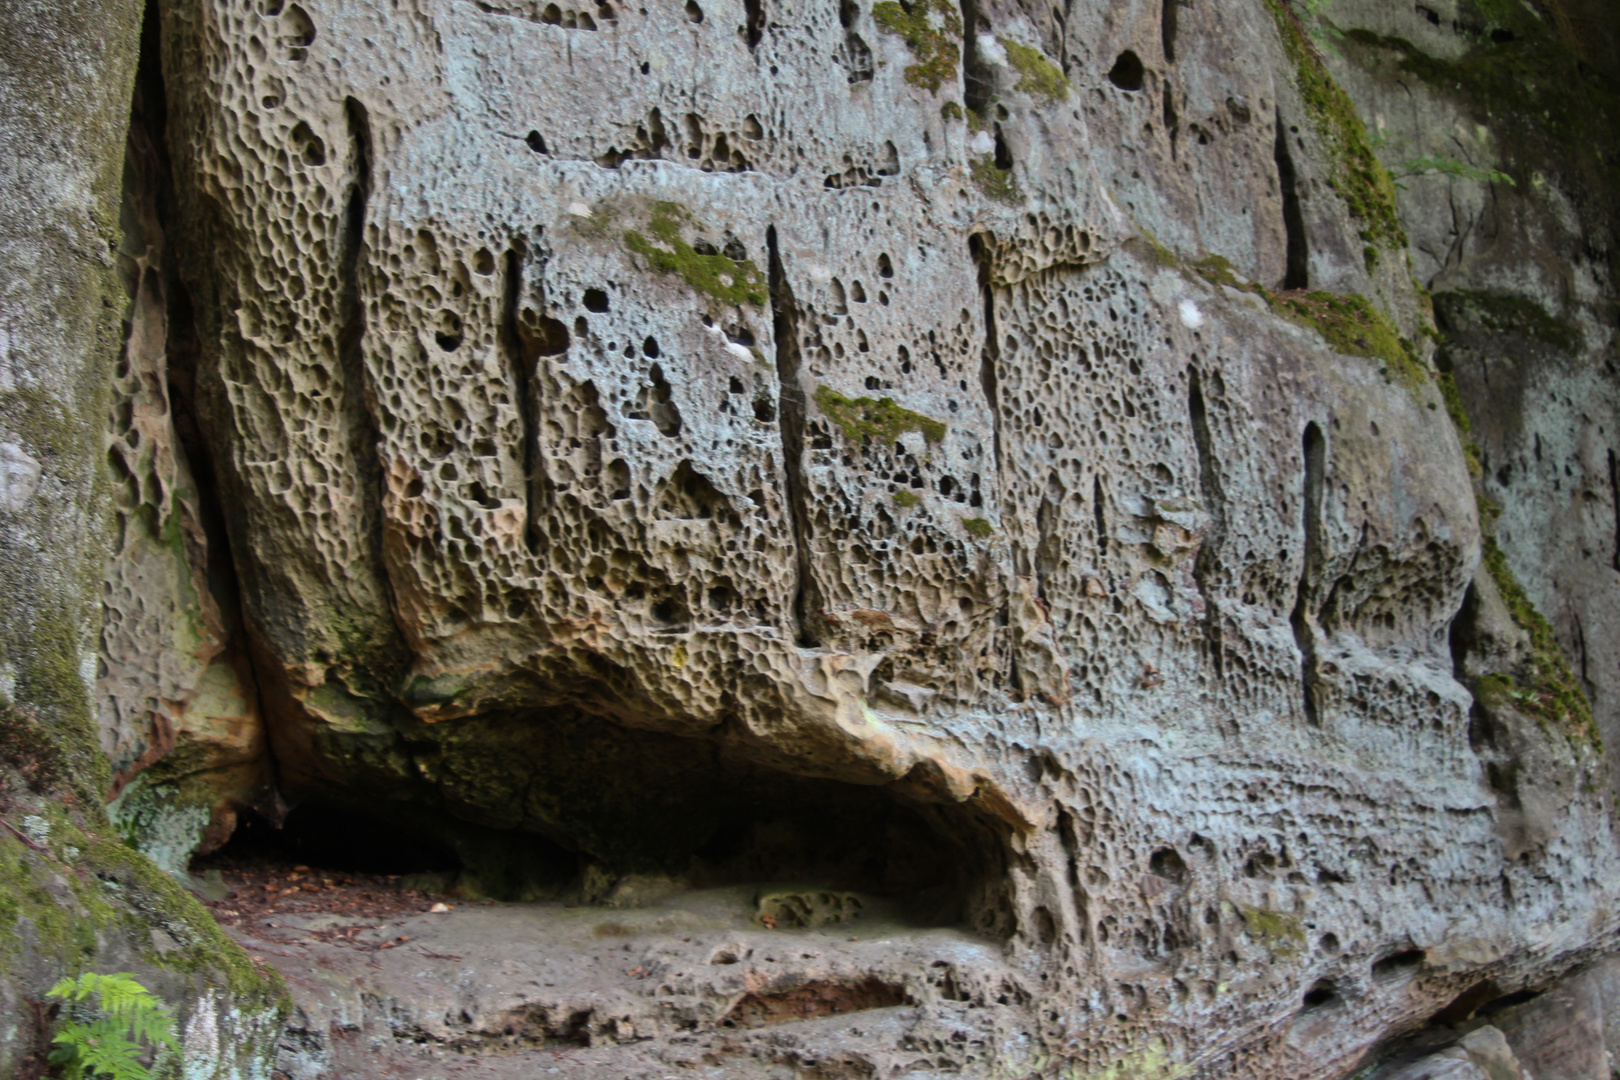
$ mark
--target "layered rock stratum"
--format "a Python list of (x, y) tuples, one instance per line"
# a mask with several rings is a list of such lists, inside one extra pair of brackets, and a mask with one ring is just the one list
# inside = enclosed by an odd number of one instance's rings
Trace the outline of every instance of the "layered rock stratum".
[[(361, 820), (454, 855), (453, 893), (520, 905), (468, 918), (480, 958), (459, 991), (411, 989), (407, 971), (297, 979), (323, 945), (287, 965), (298, 1007), (278, 1049), (253, 1051), (287, 1076), (362, 1075), (345, 1037), (453, 1051), (582, 1044), (579, 1075), (1134, 1077), (1608, 1077), (1618, 1000), (1620, 575), (1613, 211), (1619, 71), (1614, 14), (1569, 0), (1120, 2), (585, 0), (160, 0), (148, 7), (125, 161), (121, 269), (129, 312), (110, 392), (113, 529), (94, 702), (113, 822), (155, 864), (180, 876), (246, 822)], [(636, 941), (623, 987), (591, 949), (593, 935)], [(10, 471), (6, 514), (41, 512)]]

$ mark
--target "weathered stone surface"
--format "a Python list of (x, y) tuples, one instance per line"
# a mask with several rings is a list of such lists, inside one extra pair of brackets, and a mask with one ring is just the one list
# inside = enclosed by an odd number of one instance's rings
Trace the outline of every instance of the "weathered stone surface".
[[(161, 459), (170, 444), (149, 424), (156, 389), (133, 368), (114, 376), (124, 299), (117, 272), (119, 182), (140, 21), (138, 5), (127, 3), (19, 3), (0, 5), (0, 342), (0, 1075), (29, 1078), (43, 1075), (50, 1034), (45, 994), (59, 979), (86, 971), (131, 971), (173, 1008), (187, 1049), (186, 1076), (216, 1080), (268, 1076), (267, 1055), (286, 1011), (280, 979), (254, 965), (171, 878), (119, 840), (101, 807), (110, 777), (102, 750), (123, 751), (129, 727), (109, 724), (98, 749), (95, 706), (103, 576), (112, 545), (105, 431), (114, 382), (128, 407), (124, 450)], [(161, 553), (135, 540), (112, 593), (156, 599), (155, 622), (186, 606), (147, 584), (163, 574)], [(190, 660), (161, 634), (159, 648), (138, 657), (114, 648), (101, 655), (110, 667), (123, 661), (163, 679)], [(142, 353), (149, 340), (130, 340), (132, 353)]]
[[(121, 769), (176, 744), (124, 794), (118, 813), (171, 868), (220, 840), (241, 807), (320, 803), (386, 819), (455, 850), (466, 895), (657, 905), (673, 890), (784, 882), (912, 900), (929, 913), (839, 970), (901, 976), (939, 934), (978, 934), (1005, 994), (907, 993), (908, 1011), (837, 1035), (870, 1072), (1306, 1078), (1345, 1075), (1419, 1028), (1418, 1076), (1503, 1077), (1521, 1046), (1490, 1007), (1615, 949), (1616, 876), (1614, 646), (1613, 382), (1606, 222), (1575, 172), (1505, 185), (1431, 174), (1393, 186), (1382, 165), (1450, 146), (1493, 169), (1484, 106), (1401, 75), (1397, 54), (1469, 63), (1500, 29), (1552, 50), (1520, 17), (1342, 1), (1330, 16), (1349, 36), (1324, 56), (1281, 0), (1182, 5), (651, 3), (647, 6), (167, 0), (160, 8), (173, 204), (165, 211), (162, 309), (136, 306), (130, 372), (182, 370), (198, 446), (133, 374), (120, 433), (135, 482), (110, 597), (104, 741)], [(341, 1032), (367, 1029), (452, 1043), (483, 1029), (401, 991), (387, 1019), (305, 1007), (296, 1075), (335, 1069)], [(679, 1028), (567, 986), (513, 1022), (515, 1037), (556, 1038), (554, 1013), (586, 1010), (593, 1043), (638, 1040), (636, 1069), (677, 1064)], [(763, 969), (752, 965), (687, 1020), (707, 1048)], [(1427, 288), (1461, 405), (1442, 393)]]

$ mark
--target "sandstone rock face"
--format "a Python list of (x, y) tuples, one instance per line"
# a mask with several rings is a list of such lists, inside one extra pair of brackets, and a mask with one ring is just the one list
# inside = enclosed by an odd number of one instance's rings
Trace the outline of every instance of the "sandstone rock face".
[[(171, 869), (224, 839), (241, 809), (323, 804), (388, 820), (454, 849), (468, 893), (629, 903), (653, 890), (791, 879), (910, 904), (918, 923), (962, 926), (998, 948), (1006, 972), (970, 994), (909, 982), (915, 1024), (846, 1037), (885, 1068), (1016, 1075), (1323, 1077), (1344, 1075), (1430, 1020), (1449, 1026), (1614, 949), (1620, 864), (1612, 813), (1616, 712), (1614, 524), (1611, 282), (1597, 253), (1558, 263), (1600, 220), (1574, 175), (1509, 189), (1456, 171), (1395, 186), (1373, 152), (1402, 161), (1384, 132), (1464, 131), (1468, 101), (1409, 94), (1381, 57), (1403, 47), (1453, 59), (1547, 30), (1345, 2), (1333, 12), (1347, 43), (1324, 52), (1281, 3), (686, 3), (164, 0), (160, 8), (167, 155), (143, 198), (156, 222), (131, 257), (161, 268), (162, 300), (137, 291), (118, 432), (133, 481), (109, 592), (103, 743), (130, 780), (119, 815)], [(1514, 1063), (1512, 1030), (1474, 1024), (1426, 1075), (1497, 1076)], [(1462, 410), (1443, 393), (1426, 290), (1433, 290)], [(692, 1027), (651, 1010), (625, 1038), (674, 1039)]]

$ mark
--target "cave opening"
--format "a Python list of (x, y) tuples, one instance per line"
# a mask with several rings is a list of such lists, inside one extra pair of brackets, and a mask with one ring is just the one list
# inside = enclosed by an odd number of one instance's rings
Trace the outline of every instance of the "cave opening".
[(221, 865), (280, 863), (304, 865), (318, 870), (388, 876), (431, 874), (450, 876), (460, 872), (463, 863), (453, 848), (426, 834), (336, 803), (312, 800), (295, 807), (278, 823), (251, 809), (239, 815), (238, 825), (225, 846), (193, 862), (196, 870)]
[(820, 918), (780, 895), (839, 898), (804, 903), (839, 908), (842, 917), (879, 910), (909, 927), (955, 926), (1004, 940), (1014, 929), (1000, 893), (1006, 840), (1000, 820), (972, 804), (937, 800), (929, 784), (860, 782), (788, 771), (755, 748), (628, 727), (579, 710), (566, 709), (511, 711), (427, 724), (403, 722), (398, 745), (416, 780), (386, 789), (338, 783), (288, 793), (298, 803), (277, 823), (247, 812), (229, 842), (197, 868), (260, 859), (338, 872), (402, 876), (415, 887), (457, 898), (633, 907), (700, 890), (726, 891), (782, 920)]

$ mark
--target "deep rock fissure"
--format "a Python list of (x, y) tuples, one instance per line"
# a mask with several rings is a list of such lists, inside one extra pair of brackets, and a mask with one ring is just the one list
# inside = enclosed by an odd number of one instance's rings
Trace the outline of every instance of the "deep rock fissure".
[(357, 98), (347, 97), (344, 106), (351, 155), (349, 181), (342, 221), (342, 249), (339, 267), (341, 321), (338, 338), (338, 366), (343, 383), (342, 404), (349, 417), (351, 458), (362, 479), (358, 489), (364, 494), (362, 538), (368, 546), (396, 639), (401, 636), (398, 611), (384, 547), (383, 508), (386, 481), (381, 456), (382, 441), (365, 364), (364, 345), (368, 329), (362, 278), (366, 248), (365, 235), (374, 181), (374, 147), (369, 112)]
[(1614, 539), (1614, 552), (1611, 565), (1615, 570), (1620, 571), (1620, 469), (1617, 465), (1616, 454), (1611, 448), (1607, 453), (1607, 459), (1611, 498), (1615, 518)]
[(1275, 114), (1276, 135), (1274, 153), (1282, 204), (1283, 222), (1286, 240), (1285, 272), (1281, 287), (1285, 290), (1298, 290), (1309, 288), (1309, 244), (1297, 182), (1297, 170), (1288, 141), (1290, 131), (1279, 108)]
[(509, 368), (516, 408), (521, 421), (522, 459), (525, 511), (524, 539), (530, 551), (537, 554), (541, 545), (538, 466), (539, 440), (539, 403), (534, 375), (539, 351), (529, 346), (519, 318), (526, 248), (521, 239), (514, 239), (503, 258), (503, 293), (499, 340)]
[(767, 229), (769, 291), (775, 344), (775, 365), (779, 383), (777, 419), (782, 455), (785, 493), (790, 512), (797, 576), (792, 612), (797, 641), (804, 647), (818, 646), (817, 615), (820, 606), (811, 565), (812, 531), (803, 458), (807, 416), (806, 395), (801, 381), (797, 310), (780, 254), (776, 228), (772, 226)]
[[(146, 239), (148, 264), (138, 287), (156, 290), (161, 318), (162, 380), (177, 453), (191, 487), (189, 498), (201, 536), (186, 536), (186, 556), (217, 608), (223, 639), (217, 658), (237, 674), (239, 686), (255, 715), (265, 715), (261, 678), (253, 660), (243, 596), (213, 456), (201, 427), (197, 381), (202, 354), (192, 297), (180, 269), (188, 255), (176, 224), (176, 195), (169, 143), (169, 101), (162, 67), (163, 33), (159, 9), (154, 3), (144, 10), (124, 169), (124, 205), (140, 219), (139, 234)], [(126, 770), (116, 771), (106, 797), (111, 801), (146, 768), (154, 766), (167, 783), (188, 775), (166, 756), (175, 748), (175, 732), (158, 725), (147, 753)], [(199, 839), (202, 850), (209, 850), (227, 838), (212, 822)], [(255, 793), (262, 800), (275, 781), (275, 762), (267, 756), (261, 767), (266, 789)], [(170, 515), (178, 515), (181, 492), (171, 492)], [(127, 329), (132, 338), (140, 329), (132, 324)]]
[(964, 106), (969, 112), (984, 116), (995, 93), (995, 77), (991, 65), (980, 53), (977, 36), (986, 30), (981, 28), (981, 23), (987, 24), (973, 0), (960, 0), (959, 7), (963, 34), (961, 67), (963, 84)]
[(1302, 509), (1304, 541), (1301, 574), (1294, 608), (1290, 620), (1296, 644), (1301, 656), (1301, 675), (1304, 714), (1308, 723), (1315, 727), (1319, 722), (1317, 692), (1317, 669), (1314, 620), (1311, 609), (1314, 598), (1314, 581), (1321, 562), (1321, 520), (1326, 448), (1321, 429), (1312, 421), (1306, 427), (1302, 441), (1304, 465)]
[(748, 46), (751, 50), (757, 48), (762, 38), (765, 26), (764, 0), (744, 0), (745, 18), (745, 38)]
[(1206, 643), (1218, 681), (1224, 677), (1224, 657), (1220, 624), (1221, 614), (1212, 580), (1216, 554), (1225, 531), (1225, 500), (1216, 466), (1206, 403), (1198, 370), (1190, 366), (1188, 370), (1188, 402), (1194, 442), (1199, 464), (1199, 481), (1203, 503), (1212, 520), (1193, 565), (1193, 576), (1204, 604), (1204, 624)]

